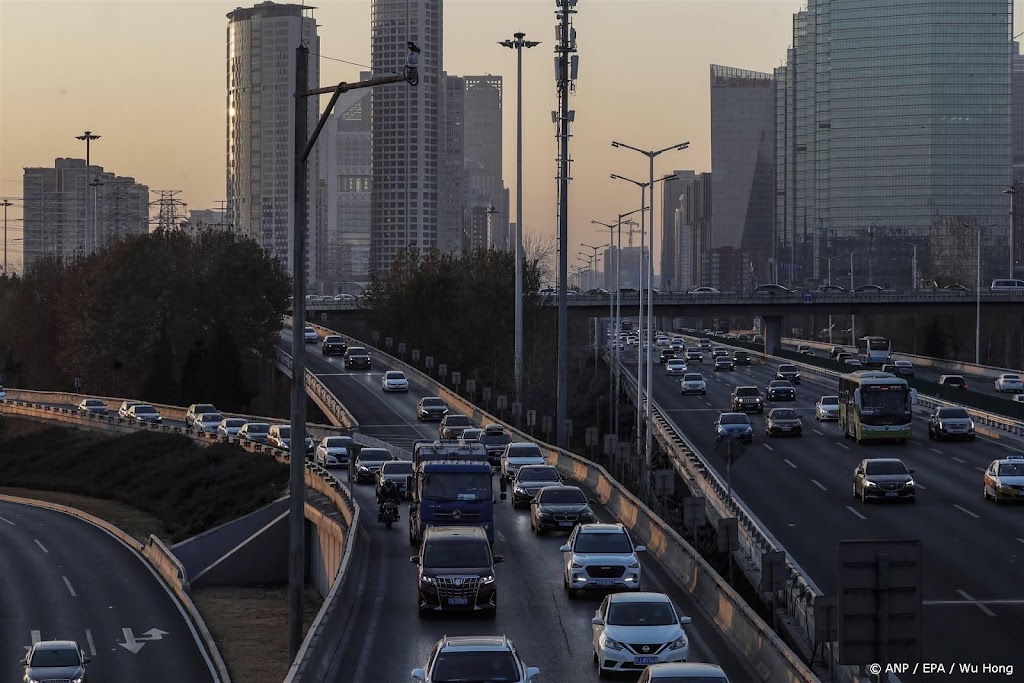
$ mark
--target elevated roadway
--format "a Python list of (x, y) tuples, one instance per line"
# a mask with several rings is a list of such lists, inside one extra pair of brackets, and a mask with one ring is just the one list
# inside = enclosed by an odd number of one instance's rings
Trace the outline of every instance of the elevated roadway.
[[(839, 387), (807, 375), (797, 387), (797, 401), (768, 403), (766, 407), (795, 407), (803, 419), (804, 437), (769, 438), (764, 435), (764, 416), (751, 416), (755, 439), (732, 469), (733, 489), (826, 594), (835, 593), (837, 585), (837, 549), (839, 541), (850, 539), (921, 539), (923, 549), (925, 617), (923, 661), (1012, 663), (1024, 671), (1024, 651), (1019, 646), (1019, 625), (1024, 622), (1024, 587), (1018, 578), (1024, 566), (1024, 506), (997, 506), (982, 499), (982, 472), (991, 461), (1010, 452), (1004, 445), (981, 438), (974, 443), (937, 443), (928, 441), (923, 417), (915, 419), (914, 438), (906, 445), (857, 445), (843, 438), (836, 423), (819, 423), (814, 420), (814, 404), (821, 395), (836, 394)], [(681, 396), (677, 378), (667, 377), (660, 366), (654, 369), (653, 397), (670, 421), (691, 440), (724, 479), (726, 475), (725, 461), (716, 453), (713, 423), (719, 412), (730, 410), (730, 394), (736, 385), (755, 385), (763, 390), (774, 377), (774, 367), (757, 364), (730, 372), (714, 373), (708, 353), (703, 363), (689, 365), (706, 376), (708, 396)], [(919, 493), (916, 505), (863, 504), (852, 496), (852, 472), (861, 458), (898, 456), (914, 471)], [(636, 352), (624, 352), (625, 372), (636, 375)], [(920, 676), (900, 676), (904, 683), (924, 681)]]
[(19, 663), (35, 640), (75, 639), (92, 661), (88, 668), (89, 681), (144, 681), (158, 683), (218, 681), (215, 671), (183, 610), (146, 563), (129, 548), (100, 528), (64, 513), (0, 500), (0, 606), (0, 680), (21, 682), (23, 670)]

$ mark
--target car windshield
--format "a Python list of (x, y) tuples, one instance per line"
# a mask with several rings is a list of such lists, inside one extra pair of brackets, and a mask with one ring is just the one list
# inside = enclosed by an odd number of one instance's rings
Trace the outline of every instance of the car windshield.
[(877, 461), (867, 463), (866, 470), (866, 474), (871, 475), (882, 475), (905, 474), (909, 473), (906, 467), (901, 461)]
[(792, 388), (792, 384), (788, 381), (784, 380), (775, 380), (770, 383), (771, 388)]
[(218, 413), (204, 413), (198, 418), (203, 422), (209, 422), (218, 423), (224, 418)]
[(278, 433), (281, 438), (286, 439), (290, 439), (290, 427), (281, 427)]
[(511, 444), (508, 450), (508, 458), (514, 458), (537, 457), (543, 457), (539, 447), (534, 444), (519, 443), (517, 444)]
[(381, 470), (382, 474), (393, 475), (407, 475), (412, 473), (413, 469), (413, 463), (409, 461), (390, 461), (383, 464)]
[(720, 423), (724, 425), (744, 425), (749, 424), (749, 420), (746, 415), (740, 414), (724, 414), (720, 416)]
[(577, 489), (567, 489), (550, 488), (542, 490), (539, 499), (542, 504), (585, 504), (588, 502), (583, 492)]
[(903, 414), (907, 412), (906, 399), (906, 391), (880, 390), (870, 390), (862, 387), (862, 414), (872, 415), (879, 414)]
[(458, 415), (450, 415), (446, 417), (445, 426), (448, 427), (471, 426), (472, 422), (468, 416)]
[(485, 542), (468, 540), (459, 542), (439, 542), (427, 543), (424, 548), (423, 566), (435, 569), (440, 568), (475, 567), (483, 567), (492, 565), (492, 558), (488, 544)]
[(437, 656), (429, 679), (435, 683), (451, 683), (469, 681), (484, 681), (490, 683), (516, 682), (521, 680), (517, 664), (511, 652), (504, 650), (500, 651), (464, 652), (440, 652)]
[(798, 371), (794, 366), (790, 365), (781, 365), (778, 371), (782, 373), (794, 373)]
[(672, 605), (666, 602), (627, 602), (614, 602), (609, 606), (605, 624), (619, 626), (663, 626), (678, 623)]
[(89, 399), (85, 401), (85, 406), (95, 407), (99, 407), (105, 405), (101, 400), (95, 399)]
[(632, 543), (626, 534), (621, 532), (609, 533), (579, 533), (574, 550), (578, 553), (611, 554), (631, 554), (633, 550)]
[(324, 342), (327, 343), (335, 343), (340, 342), (342, 341), (341, 337), (332, 335), (324, 338)]
[(316, 332), (314, 328), (306, 327), (304, 330), (306, 334), (316, 334)]
[(1024, 463), (1009, 463), (1005, 464), (998, 465), (998, 476), (1017, 476), (1024, 477)]
[(507, 434), (502, 433), (500, 434), (494, 434), (484, 433), (478, 440), (487, 445), (504, 445), (512, 442), (512, 438)]
[(823, 396), (820, 401), (822, 405), (829, 406), (833, 405), (838, 406), (839, 400), (838, 396)]
[(363, 464), (370, 463), (380, 463), (392, 460), (390, 453), (386, 449), (370, 448), (365, 448), (361, 450), (358, 460)]
[(445, 501), (467, 501), (486, 500), (491, 497), (491, 477), (489, 473), (477, 472), (447, 472), (426, 474), (423, 479), (422, 497)]
[(390, 371), (385, 374), (386, 379), (393, 380), (400, 380), (405, 379), (404, 373), (400, 372), (394, 371)]
[(1021, 379), (1019, 375), (1007, 374), (1003, 376), (1003, 380), (1007, 380), (1020, 381), (1020, 378)]
[(560, 481), (558, 473), (554, 468), (545, 467), (541, 468), (526, 468), (520, 469), (517, 475), (517, 481), (524, 482), (556, 482)]
[(349, 443), (345, 437), (327, 437), (325, 445), (327, 447), (348, 447)]
[(651, 683), (728, 683), (727, 679), (723, 676), (711, 675), (712, 676), (696, 675), (674, 676), (673, 675), (665, 676), (660, 676), (655, 673), (651, 679)]
[(964, 378), (959, 376), (949, 376), (945, 378), (944, 383), (949, 385), (958, 386), (965, 384)]
[(669, 367), (674, 367), (685, 366), (685, 364), (682, 360), (676, 359), (671, 359), (668, 363)]
[(797, 415), (795, 411), (791, 409), (777, 409), (772, 411), (770, 415), (772, 419), (777, 419), (788, 420), (797, 419)]
[(66, 667), (79, 666), (81, 663), (80, 654), (74, 649), (37, 649), (33, 654), (30, 664), (33, 667), (45, 668), (50, 667)]
[(444, 402), (439, 398), (423, 398), (421, 405), (424, 407), (445, 407)]
[(736, 390), (736, 396), (742, 397), (759, 396), (759, 390), (755, 387), (738, 387)]
[(151, 406), (135, 406), (134, 409), (135, 414), (153, 414), (157, 413), (157, 410)]
[(265, 424), (247, 424), (246, 427), (246, 431), (250, 434), (265, 434), (269, 432), (269, 425)]
[(969, 418), (969, 415), (964, 408), (940, 408), (937, 413), (938, 418)]
[(468, 441), (471, 440), (479, 440), (483, 434), (483, 430), (477, 429), (467, 429), (462, 432), (461, 438)]
[(689, 373), (683, 376), (683, 381), (703, 381), (703, 377), (698, 373)]
[(351, 357), (362, 356), (368, 356), (369, 352), (364, 349), (351, 349), (351, 347), (348, 351), (348, 355)]

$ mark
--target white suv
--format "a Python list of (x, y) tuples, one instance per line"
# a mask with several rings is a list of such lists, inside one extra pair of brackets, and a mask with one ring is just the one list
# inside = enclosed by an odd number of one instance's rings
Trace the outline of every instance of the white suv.
[(684, 395), (692, 393), (706, 395), (707, 389), (706, 382), (701, 373), (686, 373), (680, 381), (681, 393)]
[(621, 523), (611, 524), (586, 524), (577, 526), (560, 550), (565, 554), (563, 585), (570, 598), (574, 598), (579, 590), (617, 589), (631, 591), (639, 591), (641, 581), (641, 565), (637, 554), (646, 550), (642, 545), (634, 546), (630, 535)]
[(411, 675), (414, 680), (430, 683), (453, 681), (501, 681), (511, 683), (530, 683), (539, 677), (539, 668), (525, 666), (516, 649), (506, 637), (502, 636), (466, 636), (454, 637), (446, 636), (436, 643), (424, 667), (412, 670)]

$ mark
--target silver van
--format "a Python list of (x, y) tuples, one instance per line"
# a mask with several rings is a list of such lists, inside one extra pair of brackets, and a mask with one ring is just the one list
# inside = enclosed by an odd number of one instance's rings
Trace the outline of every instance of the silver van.
[(996, 279), (991, 282), (990, 291), (994, 292), (999, 291), (1020, 292), (1024, 292), (1024, 280), (1016, 279)]

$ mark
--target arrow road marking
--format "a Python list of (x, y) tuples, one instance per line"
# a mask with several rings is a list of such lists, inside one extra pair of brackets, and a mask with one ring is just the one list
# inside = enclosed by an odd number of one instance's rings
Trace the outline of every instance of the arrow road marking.
[(37, 539), (34, 539), (39, 548), (45, 553), (49, 554), (49, 552), (45, 546)]
[(163, 635), (168, 635), (168, 632), (155, 628), (149, 630), (139, 637), (135, 637), (131, 628), (121, 628), (125, 639), (124, 643), (118, 641), (117, 644), (136, 655), (144, 646), (145, 642), (158, 640), (162, 640)]
[(72, 597), (77, 597), (77, 595), (71, 584), (69, 580), (66, 576), (61, 576), (64, 582)]

